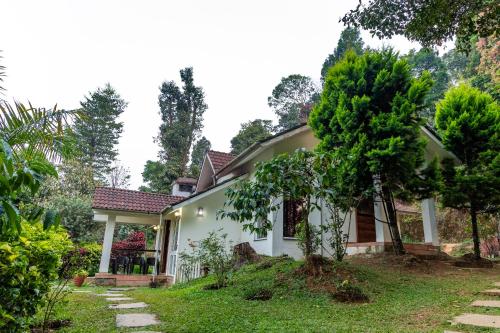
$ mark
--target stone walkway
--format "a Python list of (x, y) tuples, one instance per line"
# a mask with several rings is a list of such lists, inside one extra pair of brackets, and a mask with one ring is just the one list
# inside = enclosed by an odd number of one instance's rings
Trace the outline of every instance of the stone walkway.
[[(106, 301), (113, 303), (108, 306), (109, 309), (117, 310), (128, 309), (142, 309), (148, 307), (148, 304), (141, 302), (131, 302), (135, 300), (131, 297), (128, 297), (124, 292), (134, 289), (132, 288), (109, 288), (106, 293), (96, 294), (96, 296), (105, 297)], [(157, 325), (161, 323), (154, 314), (144, 313), (124, 313), (116, 315), (116, 328), (144, 328), (153, 325)], [(150, 331), (143, 331), (133, 331), (130, 333), (160, 333), (162, 332)], [(80, 292), (82, 291), (74, 290), (74, 292)], [(126, 303), (119, 303), (124, 302)]]
[[(456, 317), (452, 321), (452, 325), (460, 324), (488, 328), (500, 328), (500, 315), (479, 314), (473, 313), (465, 313)], [(496, 300), (478, 300), (474, 301), (471, 305), (475, 307), (494, 308), (500, 308), (500, 299)], [(500, 289), (489, 289), (481, 292), (482, 295), (486, 295), (494, 297), (500, 297)], [(500, 282), (497, 282), (493, 285), (496, 287), (500, 287)], [(449, 331), (445, 331), (445, 333), (459, 333), (461, 332)]]

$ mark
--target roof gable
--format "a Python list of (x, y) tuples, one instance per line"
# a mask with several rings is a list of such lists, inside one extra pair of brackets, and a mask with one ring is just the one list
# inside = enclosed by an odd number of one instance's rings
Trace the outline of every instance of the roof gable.
[(235, 156), (229, 153), (222, 152), (210, 150), (207, 154), (213, 167), (215, 174), (235, 158)]
[(184, 197), (155, 193), (136, 191), (131, 190), (105, 187), (97, 187), (94, 194), (92, 208), (97, 209), (124, 211), (160, 214), (164, 208), (184, 199)]

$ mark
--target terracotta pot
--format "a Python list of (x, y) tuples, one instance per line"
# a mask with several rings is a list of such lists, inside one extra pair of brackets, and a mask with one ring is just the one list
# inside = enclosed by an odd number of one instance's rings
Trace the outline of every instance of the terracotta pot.
[(86, 276), (75, 276), (73, 280), (74, 281), (74, 285), (77, 287), (81, 287), (83, 284), (86, 278)]

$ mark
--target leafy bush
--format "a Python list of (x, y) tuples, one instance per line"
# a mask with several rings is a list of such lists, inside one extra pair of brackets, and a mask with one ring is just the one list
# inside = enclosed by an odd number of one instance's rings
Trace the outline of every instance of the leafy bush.
[(353, 285), (349, 280), (345, 280), (337, 285), (337, 289), (332, 295), (335, 300), (342, 302), (347, 302), (356, 303), (367, 302), (369, 299), (367, 295), (357, 286)]
[(244, 298), (247, 300), (258, 300), (265, 301), (270, 299), (273, 297), (273, 293), (272, 289), (266, 287), (260, 286), (254, 286), (249, 288), (244, 291)]
[(208, 237), (198, 242), (196, 246), (193, 247), (193, 254), (188, 254), (183, 251), (180, 255), (181, 262), (180, 267), (184, 267), (182, 274), (190, 274), (189, 270), (193, 268), (196, 263), (200, 263), (201, 267), (206, 267), (211, 274), (214, 274), (216, 281), (213, 285), (205, 286), (205, 289), (219, 289), (226, 286), (230, 280), (234, 269), (234, 263), (231, 242), (227, 243), (227, 234), (218, 235), (215, 231), (209, 233)]
[(209, 271), (215, 275), (216, 279), (216, 284), (219, 288), (227, 285), (231, 278), (233, 269), (233, 260), (232, 251), (227, 243), (227, 234), (223, 234), (219, 236), (216, 232), (210, 232), (207, 238), (200, 241), (199, 248), (197, 253), (202, 266), (208, 267)]
[(71, 278), (79, 271), (85, 271), (91, 276), (98, 272), (102, 247), (101, 245), (94, 243), (91, 243), (80, 246), (75, 246), (62, 257), (62, 264), (59, 273), (59, 278)]
[(85, 269), (89, 274), (89, 276), (94, 276), (99, 270), (100, 261), (101, 257), (102, 249), (102, 245), (97, 243), (87, 243), (82, 245), (80, 249), (84, 251), (85, 257), (87, 263)]
[(40, 224), (32, 225), (23, 221), (21, 225), (21, 232), (19, 236), (7, 233), (0, 235), (0, 300), (0, 332), (21, 332), (25, 330), (36, 313), (39, 306), (44, 303), (44, 297), (49, 290), (51, 281), (56, 279), (62, 256), (70, 248), (71, 243), (65, 230), (61, 227), (44, 230)]
[(61, 216), (61, 223), (68, 231), (72, 240), (76, 242), (89, 241), (96, 240), (96, 236), (98, 235), (99, 224), (93, 220), (92, 201), (91, 197), (77, 196), (55, 195), (57, 196), (50, 197), (50, 202), (46, 203), (46, 206), (59, 211)]
[(124, 255), (128, 252), (122, 250), (132, 250), (130, 251), (132, 254), (136, 254), (136, 251), (140, 251), (146, 249), (146, 241), (145, 237), (144, 232), (139, 232), (135, 231), (130, 233), (126, 239), (118, 242), (113, 243), (112, 248), (112, 256)]

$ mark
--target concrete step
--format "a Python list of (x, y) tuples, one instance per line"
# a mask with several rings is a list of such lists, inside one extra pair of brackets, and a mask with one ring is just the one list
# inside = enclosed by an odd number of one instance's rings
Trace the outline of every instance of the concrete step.
[(475, 326), (493, 328), (500, 328), (500, 316), (496, 315), (492, 315), (476, 314), (467, 313), (456, 317), (453, 319), (453, 323), (458, 324), (470, 325)]
[(487, 307), (500, 308), (500, 300), (477, 300), (472, 303), (472, 306), (481, 307)]

